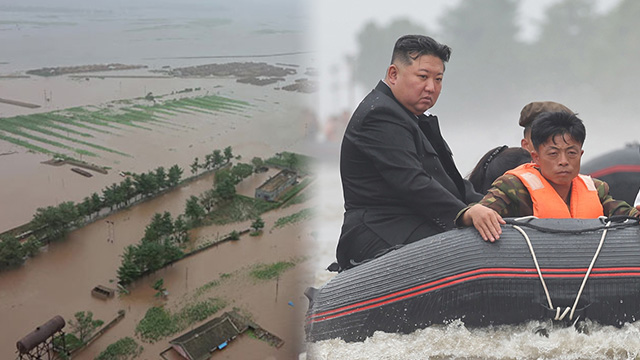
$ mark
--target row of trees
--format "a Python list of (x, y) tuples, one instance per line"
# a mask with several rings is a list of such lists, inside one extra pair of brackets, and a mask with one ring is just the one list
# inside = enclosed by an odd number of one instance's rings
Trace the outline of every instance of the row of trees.
[[(228, 169), (221, 169), (216, 174), (213, 188), (207, 190), (198, 197), (193, 195), (186, 200), (184, 214), (179, 215), (174, 221), (170, 213), (166, 212), (162, 214), (156, 213), (145, 229), (145, 234), (138, 245), (129, 245), (122, 256), (122, 262), (117, 271), (118, 283), (125, 286), (146, 274), (155, 271), (184, 256), (181, 246), (188, 241), (188, 229), (201, 225), (205, 217), (223, 203), (232, 200), (236, 194), (236, 185), (254, 173), (254, 165), (239, 163)], [(256, 233), (264, 227), (264, 221), (259, 217), (251, 225)], [(231, 235), (232, 240), (239, 238), (239, 232)]]
[[(36, 255), (43, 241), (56, 241), (64, 238), (71, 229), (80, 227), (96, 218), (105, 207), (111, 211), (128, 206), (131, 202), (154, 196), (164, 190), (176, 187), (182, 179), (183, 171), (178, 165), (173, 165), (167, 170), (162, 166), (146, 173), (137, 174), (132, 173), (119, 183), (114, 183), (101, 191), (102, 196), (97, 192), (84, 198), (82, 202), (78, 203), (71, 201), (61, 203), (56, 206), (50, 206), (37, 209), (29, 225), (32, 234), (28, 241), (22, 243), (13, 236), (5, 234), (0, 240), (0, 271), (22, 265), (27, 257)], [(229, 145), (223, 150), (214, 150), (212, 154), (207, 156), (209, 165), (205, 169), (210, 170), (229, 162), (233, 157), (232, 149)], [(219, 192), (230, 191), (228, 186)], [(182, 217), (179, 221), (185, 221)], [(236, 176), (239, 170), (235, 171)]]
[(4, 235), (0, 239), (0, 271), (17, 267), (23, 264), (26, 258), (35, 256), (39, 251), (41, 244), (37, 239), (32, 238), (22, 244), (15, 236)]
[(204, 163), (200, 163), (198, 157), (195, 158), (193, 163), (190, 166), (192, 174), (197, 174), (198, 169), (209, 170), (215, 169), (225, 164), (230, 162), (233, 157), (232, 149), (230, 145), (221, 151), (217, 149), (210, 154), (205, 155), (205, 159)]
[(168, 173), (161, 167), (143, 174), (133, 174), (118, 184), (114, 183), (110, 186), (102, 190), (102, 197), (96, 192), (90, 196), (85, 197), (83, 201), (77, 204), (71, 201), (64, 202), (56, 206), (51, 206), (44, 208), (38, 208), (31, 222), (30, 226), (36, 238), (54, 241), (63, 238), (70, 229), (80, 227), (98, 215), (103, 208), (108, 208), (112, 211), (129, 205), (133, 201), (152, 196), (163, 190), (177, 186), (180, 181), (183, 170), (175, 165), (169, 169)]
[(162, 214), (156, 213), (149, 224), (145, 227), (145, 233), (139, 244), (127, 246), (124, 251), (121, 264), (117, 271), (118, 283), (125, 286), (146, 274), (160, 269), (170, 263), (183, 257), (184, 254), (180, 246), (188, 241), (188, 228), (183, 215), (179, 215), (174, 221), (169, 211)]

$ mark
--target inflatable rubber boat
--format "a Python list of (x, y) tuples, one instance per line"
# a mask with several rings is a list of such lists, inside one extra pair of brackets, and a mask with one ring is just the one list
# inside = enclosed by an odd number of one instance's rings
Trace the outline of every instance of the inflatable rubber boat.
[(586, 174), (604, 181), (608, 183), (610, 187), (610, 193), (614, 199), (623, 200), (630, 204), (633, 204), (640, 187), (640, 143), (636, 143), (627, 144), (624, 148), (611, 151), (585, 162), (581, 166), (581, 173)]
[(310, 288), (305, 292), (310, 302), (305, 324), (307, 340), (313, 342), (333, 338), (340, 338), (349, 342), (364, 340), (376, 331), (395, 333), (411, 333), (417, 329), (460, 319), (469, 327), (522, 323), (527, 321), (552, 319), (571, 324), (582, 319), (618, 326), (640, 319), (640, 229), (637, 218), (593, 219), (508, 219), (500, 239), (494, 243), (484, 242), (474, 228), (456, 229), (393, 250), (382, 256), (340, 273), (318, 289)]

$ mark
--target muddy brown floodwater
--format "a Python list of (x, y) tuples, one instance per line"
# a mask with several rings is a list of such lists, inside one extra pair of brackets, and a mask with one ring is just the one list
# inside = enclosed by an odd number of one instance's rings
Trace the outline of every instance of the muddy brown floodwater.
[[(57, 314), (69, 321), (77, 311), (93, 311), (94, 318), (110, 322), (122, 308), (126, 313), (125, 318), (73, 359), (92, 359), (112, 343), (126, 336), (134, 337), (145, 349), (140, 359), (159, 359), (159, 353), (168, 347), (168, 341), (186, 330), (152, 344), (143, 342), (135, 336), (135, 327), (150, 306), (161, 305), (174, 311), (192, 300), (196, 289), (226, 274), (231, 274), (199, 298), (217, 297), (226, 301), (228, 305), (217, 314), (236, 308), (267, 330), (286, 341), (279, 350), (243, 334), (223, 351), (215, 355), (215, 359), (296, 359), (303, 350), (303, 320), (307, 302), (302, 291), (314, 281), (307, 277), (309, 262), (305, 256), (313, 246), (310, 227), (304, 221), (275, 229), (274, 223), (278, 218), (295, 213), (311, 205), (300, 204), (264, 214), (265, 230), (260, 237), (243, 236), (240, 241), (223, 243), (143, 278), (132, 285), (130, 294), (103, 300), (91, 297), (91, 289), (99, 284), (115, 288), (116, 272), (125, 246), (139, 242), (149, 221), (155, 213), (169, 211), (174, 217), (183, 212), (186, 199), (192, 195), (198, 195), (213, 185), (213, 175), (208, 175), (175, 190), (116, 213), (72, 232), (65, 241), (51, 244), (40, 254), (17, 269), (0, 273), (0, 359), (16, 358), (16, 341)], [(189, 165), (196, 156), (202, 159), (213, 150), (232, 146), (234, 154), (242, 156), (241, 162), (249, 162), (254, 155), (266, 158), (280, 151), (305, 152), (305, 127), (299, 116), (310, 96), (236, 83), (230, 79), (180, 79), (172, 83), (164, 79), (117, 79), (91, 80), (85, 83), (65, 78), (49, 79), (16, 79), (12, 99), (37, 102), (43, 87), (56, 90), (48, 109), (101, 103), (150, 91), (159, 94), (188, 87), (202, 86), (205, 91), (217, 91), (221, 95), (249, 102), (251, 106), (242, 114), (220, 114), (215, 116), (181, 115), (176, 119), (183, 127), (151, 130), (123, 129), (114, 135), (97, 135), (95, 142), (132, 155), (127, 157), (107, 153), (88, 161), (113, 168), (108, 175), (95, 174), (90, 179), (74, 174), (67, 166), (57, 167), (40, 164), (49, 157), (31, 153), (17, 146), (0, 142), (0, 153), (17, 151), (16, 154), (0, 156), (0, 200), (0, 232), (28, 222), (37, 208), (57, 204), (62, 201), (77, 201), (123, 179), (117, 175), (119, 171), (145, 172), (163, 166), (177, 164), (184, 169), (183, 177), (189, 175)], [(299, 259), (298, 264), (275, 280), (257, 281), (248, 275), (254, 264), (294, 260)], [(222, 226), (211, 226), (193, 230), (190, 235), (195, 241), (207, 241), (235, 230), (249, 228), (250, 221)], [(238, 192), (252, 196), (255, 188), (274, 171), (251, 178), (239, 185)], [(167, 300), (156, 299), (151, 285), (161, 277), (169, 293)], [(22, 108), (8, 110), (2, 107), (2, 116), (30, 113)], [(6, 88), (0, 88), (0, 96), (6, 97)]]

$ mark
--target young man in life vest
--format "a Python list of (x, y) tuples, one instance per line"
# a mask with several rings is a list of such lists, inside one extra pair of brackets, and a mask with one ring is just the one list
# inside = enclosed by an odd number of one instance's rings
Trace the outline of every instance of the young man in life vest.
[(507, 172), (493, 183), (487, 194), (479, 203), (470, 205), (461, 211), (456, 218), (456, 225), (474, 226), (485, 241), (494, 241), (499, 238), (501, 231), (500, 224), (505, 224), (503, 217), (517, 217), (533, 215), (539, 218), (596, 218), (600, 216), (624, 215), (640, 217), (640, 211), (625, 202), (613, 199), (609, 193), (609, 185), (603, 181), (579, 174), (581, 157), (583, 153), (582, 146), (586, 136), (586, 130), (581, 120), (574, 113), (560, 112), (545, 112), (536, 117), (532, 125), (531, 138), (534, 150), (531, 152), (533, 163), (524, 164)]

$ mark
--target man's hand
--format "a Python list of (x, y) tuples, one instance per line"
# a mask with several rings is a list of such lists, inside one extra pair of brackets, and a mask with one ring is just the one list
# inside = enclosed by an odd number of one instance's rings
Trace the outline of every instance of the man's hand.
[(480, 204), (476, 204), (469, 208), (462, 216), (462, 222), (465, 226), (469, 226), (473, 225), (478, 231), (483, 239), (487, 241), (493, 242), (498, 239), (501, 233), (501, 224), (507, 224), (496, 211)]

